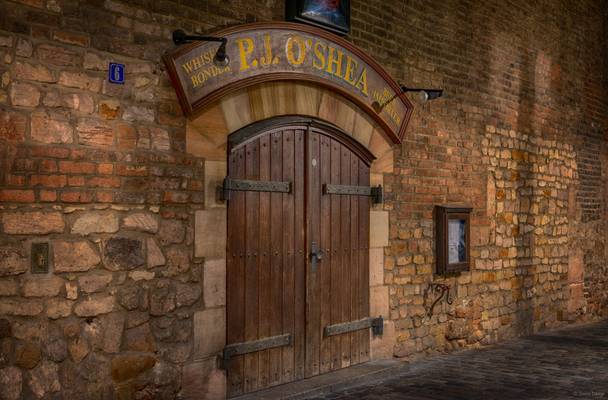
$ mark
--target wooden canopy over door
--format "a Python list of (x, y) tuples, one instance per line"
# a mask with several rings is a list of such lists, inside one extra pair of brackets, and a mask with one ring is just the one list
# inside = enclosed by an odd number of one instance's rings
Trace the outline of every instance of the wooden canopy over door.
[[(316, 375), (367, 361), (369, 357), (369, 328), (364, 324), (369, 314), (369, 262), (368, 258), (370, 197), (362, 194), (369, 185), (369, 165), (373, 157), (367, 150), (337, 128), (310, 120), (291, 117), (262, 122), (234, 133), (229, 140), (229, 172), (225, 185), (228, 202), (227, 299), (227, 346), (224, 352), (228, 375), (228, 395), (233, 396)], [(364, 320), (358, 325), (344, 324)]]

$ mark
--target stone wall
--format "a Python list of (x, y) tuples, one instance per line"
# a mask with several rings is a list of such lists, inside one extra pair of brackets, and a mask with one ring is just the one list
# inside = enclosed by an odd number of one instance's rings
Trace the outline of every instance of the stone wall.
[[(508, 7), (470, 2), (448, 2), (437, 8), (423, 2), (406, 2), (387, 7), (376, 1), (356, 8), (354, 19), (374, 26), (373, 31), (353, 32), (354, 42), (378, 54), (394, 76), (410, 85), (445, 88), (445, 99), (423, 105), (418, 103), (401, 154), (396, 158), (391, 219), (391, 248), (387, 255), (385, 277), (391, 284), (391, 310), (397, 334), (396, 356), (410, 356), (484, 344), (573, 321), (606, 317), (606, 270), (605, 167), (606, 102), (603, 98), (605, 75), (602, 71), (602, 22), (585, 11), (605, 12), (597, 2), (547, 9), (541, 4), (517, 4)], [(457, 277), (443, 279), (434, 275), (433, 205), (445, 203), (472, 205), (472, 271)], [(440, 303), (432, 317), (425, 315), (434, 297), (427, 292), (429, 281), (450, 284), (453, 304)], [(585, 15), (595, 22), (577, 28), (576, 21)], [(402, 48), (398, 55), (386, 49)]]
[[(0, 384), (4, 398), (150, 398), (221, 396), (222, 377), (211, 354), (223, 345), (193, 338), (223, 325), (222, 255), (204, 253), (212, 241), (194, 237), (196, 223), (211, 219), (223, 209), (208, 207), (203, 190), (208, 180), (222, 172), (209, 170), (210, 161), (189, 154), (186, 127), (159, 55), (173, 47), (169, 37), (175, 28), (201, 32), (243, 22), (283, 19), (283, 0), (198, 1), (0, 0)], [(606, 228), (608, 93), (605, 5), (598, 1), (528, 3), (446, 1), (439, 6), (425, 1), (352, 1), (352, 33), (347, 37), (382, 63), (395, 78), (409, 86), (442, 87), (446, 97), (427, 104), (418, 103), (403, 146), (396, 148), (394, 173), (384, 173), (390, 242), (383, 254), (374, 254), (374, 265), (384, 265), (383, 277), (374, 269), (373, 281), (389, 293), (390, 334), (395, 336), (394, 355), (416, 357), (428, 353), (480, 345), (574, 321), (605, 317), (608, 303)], [(434, 276), (433, 204), (464, 203), (472, 206), (472, 271), (450, 279)], [(432, 298), (426, 290), (431, 281), (450, 283), (453, 305), (439, 304), (431, 318), (426, 315)], [(49, 243), (50, 272), (43, 274), (30, 273), (31, 243)], [(120, 86), (106, 82), (109, 61), (126, 63), (126, 83)]]

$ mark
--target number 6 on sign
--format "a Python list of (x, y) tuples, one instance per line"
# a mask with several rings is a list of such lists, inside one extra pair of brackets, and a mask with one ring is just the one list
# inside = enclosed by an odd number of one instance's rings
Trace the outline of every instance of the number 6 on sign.
[(125, 70), (125, 66), (124, 64), (114, 63), (109, 63), (108, 79), (110, 83), (120, 84), (124, 84), (125, 74), (124, 75)]

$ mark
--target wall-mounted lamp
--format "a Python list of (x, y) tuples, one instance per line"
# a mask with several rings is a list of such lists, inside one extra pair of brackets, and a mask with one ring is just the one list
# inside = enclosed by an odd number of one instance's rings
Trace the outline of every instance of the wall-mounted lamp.
[(400, 84), (400, 92), (396, 94), (381, 105), (377, 100), (372, 103), (373, 110), (379, 113), (383, 110), (382, 109), (396, 98), (408, 92), (418, 92), (420, 95), (420, 100), (423, 102), (436, 99), (443, 95), (443, 89), (433, 89), (413, 88), (409, 88)]
[(223, 67), (228, 65), (230, 61), (228, 56), (226, 53), (226, 47), (227, 39), (223, 37), (204, 36), (196, 35), (188, 35), (182, 30), (178, 30), (173, 31), (172, 37), (174, 44), (179, 45), (189, 43), (195, 41), (200, 41), (219, 42), (221, 43), (214, 57), (213, 61), (215, 65), (219, 67)]

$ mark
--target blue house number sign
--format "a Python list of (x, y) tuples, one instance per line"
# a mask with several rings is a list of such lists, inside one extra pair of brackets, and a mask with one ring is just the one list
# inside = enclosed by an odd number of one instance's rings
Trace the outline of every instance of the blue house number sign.
[(125, 76), (125, 66), (124, 64), (116, 63), (110, 63), (109, 66), (109, 82), (117, 84), (124, 84)]

